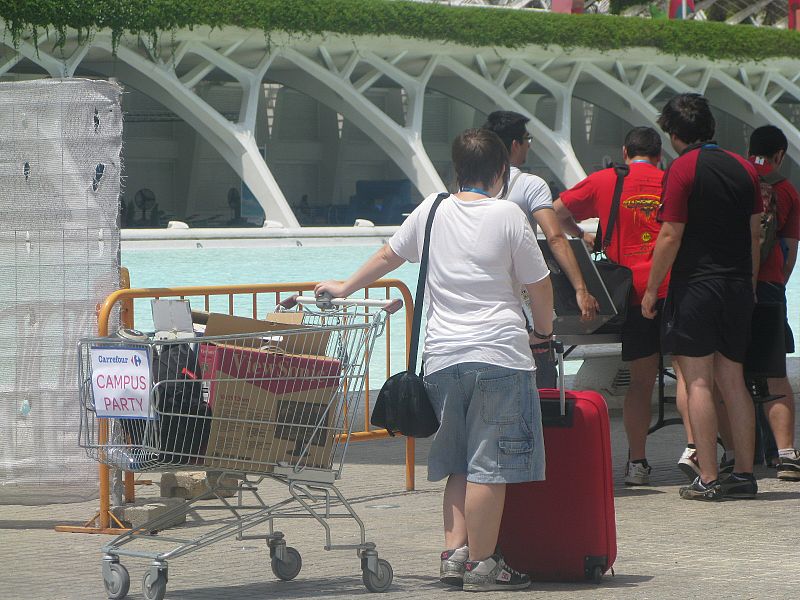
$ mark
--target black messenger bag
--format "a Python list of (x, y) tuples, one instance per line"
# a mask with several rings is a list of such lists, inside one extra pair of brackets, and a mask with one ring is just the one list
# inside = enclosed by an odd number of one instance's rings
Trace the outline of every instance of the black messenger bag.
[(407, 369), (390, 377), (383, 385), (378, 395), (370, 421), (372, 425), (386, 429), (393, 437), (397, 432), (408, 437), (423, 438), (433, 435), (439, 429), (439, 422), (427, 395), (422, 377), (422, 369), (418, 376), (415, 372), (420, 333), (422, 311), (427, 271), (431, 228), (436, 210), (448, 193), (441, 193), (434, 201), (427, 220), (414, 307), (412, 326), (412, 332)]

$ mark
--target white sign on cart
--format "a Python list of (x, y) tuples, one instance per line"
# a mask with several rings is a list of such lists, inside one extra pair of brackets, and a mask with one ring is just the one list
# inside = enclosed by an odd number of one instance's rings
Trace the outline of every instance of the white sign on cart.
[(155, 418), (150, 409), (150, 363), (148, 351), (143, 348), (96, 347), (91, 349), (92, 379), (95, 412), (98, 417), (133, 418)]

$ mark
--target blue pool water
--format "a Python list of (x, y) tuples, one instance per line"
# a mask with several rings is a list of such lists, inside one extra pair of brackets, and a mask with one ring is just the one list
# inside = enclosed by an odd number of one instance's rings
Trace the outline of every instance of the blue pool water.
[[(303, 282), (346, 278), (380, 247), (365, 245), (355, 246), (333, 245), (328, 247), (308, 246), (296, 247), (242, 248), (150, 249), (122, 250), (122, 264), (130, 271), (131, 287), (138, 288)], [(402, 370), (404, 363), (404, 339), (403, 335), (404, 311), (393, 316), (393, 338), (396, 334), (400, 339), (392, 342), (391, 367), (393, 372)], [(402, 280), (414, 295), (418, 274), (418, 264), (405, 264), (387, 276)], [(137, 328), (147, 331), (153, 329), (149, 300), (136, 300), (135, 305), (135, 323)], [(380, 383), (385, 375), (385, 347), (378, 342), (371, 361), (371, 379)], [(234, 313), (243, 316), (252, 316), (252, 300), (249, 296), (236, 298)], [(274, 308), (274, 296), (265, 294), (264, 301), (258, 305), (258, 313), (262, 317)], [(228, 298), (220, 297), (210, 305), (212, 311), (228, 313)], [(203, 309), (202, 300), (189, 298), (192, 307)]]
[[(338, 245), (333, 239), (328, 247), (311, 246), (295, 247), (164, 249), (122, 250), (122, 264), (130, 270), (132, 287), (163, 287), (318, 281), (328, 279), (342, 279), (349, 275), (378, 249), (379, 245)], [(795, 276), (789, 287), (789, 318), (796, 332), (800, 334), (800, 280)], [(405, 264), (388, 276), (402, 280), (414, 295), (419, 265)], [(152, 327), (149, 302), (137, 301), (135, 307), (136, 326), (147, 331)], [(252, 309), (249, 298), (243, 298), (241, 304), (237, 304), (235, 313), (250, 317)], [(403, 362), (400, 350), (392, 352), (392, 370), (397, 371)], [(217, 305), (212, 304), (212, 310), (227, 312), (227, 300), (220, 298)], [(380, 360), (382, 351), (379, 346), (373, 360), (373, 366), (385, 364)], [(577, 361), (568, 365), (567, 373), (574, 373), (580, 365)], [(265, 304), (259, 307), (259, 314), (266, 314), (273, 306)], [(394, 344), (399, 349), (403, 344)]]
[[(350, 274), (380, 247), (364, 245), (357, 246), (332, 245), (328, 247), (306, 246), (298, 247), (240, 248), (210, 248), (155, 250), (123, 250), (121, 263), (130, 270), (132, 287), (156, 287), (190, 285), (194, 286), (315, 281), (330, 279), (342, 279)], [(405, 264), (388, 276), (403, 280), (411, 289), (415, 287), (418, 270), (417, 265)]]

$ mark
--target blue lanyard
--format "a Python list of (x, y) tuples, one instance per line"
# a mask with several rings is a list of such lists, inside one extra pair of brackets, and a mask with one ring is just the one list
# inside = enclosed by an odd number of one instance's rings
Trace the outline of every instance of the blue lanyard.
[(480, 188), (472, 187), (461, 187), (459, 192), (470, 192), (479, 194), (483, 195), (487, 197), (491, 197), (491, 194), (490, 194), (486, 191)]
[(650, 161), (646, 159), (637, 159), (639, 160), (634, 160), (633, 159), (632, 164), (649, 163), (650, 163)]
[(710, 143), (709, 144), (705, 144), (701, 147), (705, 149), (710, 149), (719, 148), (719, 146), (718, 144)]

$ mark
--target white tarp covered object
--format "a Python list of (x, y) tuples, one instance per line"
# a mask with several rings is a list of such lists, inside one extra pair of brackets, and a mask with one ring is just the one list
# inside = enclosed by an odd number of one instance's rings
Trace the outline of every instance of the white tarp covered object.
[(119, 287), (119, 207), (122, 130), (120, 87), (107, 81), (44, 79), (0, 84), (0, 504), (41, 504), (87, 500), (98, 495), (97, 463), (89, 459), (77, 443), (80, 418), (77, 384), (77, 343), (79, 338), (97, 334), (96, 306)]

